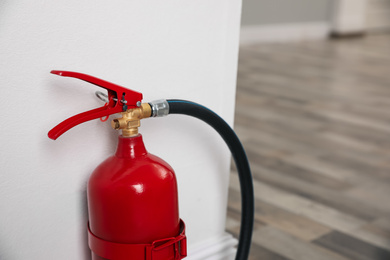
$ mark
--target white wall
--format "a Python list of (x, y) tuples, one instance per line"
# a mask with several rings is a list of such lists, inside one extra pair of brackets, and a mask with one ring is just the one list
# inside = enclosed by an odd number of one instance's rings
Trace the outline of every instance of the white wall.
[[(47, 139), (47, 132), (58, 123), (71, 115), (103, 105), (93, 94), (98, 88), (82, 81), (48, 74), (51, 69), (68, 70), (83, 72), (143, 92), (145, 101), (163, 98), (182, 98), (199, 102), (213, 109), (231, 124), (233, 120), (240, 12), (241, 0), (156, 1), (74, 1), (14, 1), (0, 1), (0, 81), (2, 100), (0, 107), (2, 122), (0, 132), (0, 259), (89, 259), (86, 237), (87, 210), (86, 205), (86, 185), (89, 175), (99, 163), (115, 151), (117, 133), (106, 123), (95, 120), (74, 128), (55, 141)], [(143, 120), (141, 130), (148, 150), (169, 162), (176, 171), (180, 192), (180, 214), (187, 223), (190, 253), (206, 242), (223, 235), (227, 194), (228, 174), (230, 156), (227, 147), (212, 129), (196, 119), (173, 115), (165, 118)]]
[(328, 35), (330, 30), (330, 17), (332, 4), (334, 0), (292, 0), (288, 1), (284, 0), (244, 0), (242, 10), (242, 25), (240, 41), (241, 44), (253, 44), (267, 42), (284, 42), (325, 39)]
[(364, 32), (366, 28), (366, 18), (367, 0), (338, 0), (334, 2), (332, 10), (332, 32), (335, 34), (340, 35), (359, 34)]
[(329, 21), (330, 13), (330, 6), (333, 0), (288, 0), (290, 1), (282, 0), (244, 0), (242, 8), (242, 25), (246, 26), (250, 25), (257, 26), (261, 25), (280, 24), (312, 23), (313, 22), (324, 22)]
[(384, 32), (389, 32), (390, 28), (390, 0), (338, 0), (334, 2), (332, 13), (332, 32), (337, 35), (354, 35), (369, 32), (377, 33)]

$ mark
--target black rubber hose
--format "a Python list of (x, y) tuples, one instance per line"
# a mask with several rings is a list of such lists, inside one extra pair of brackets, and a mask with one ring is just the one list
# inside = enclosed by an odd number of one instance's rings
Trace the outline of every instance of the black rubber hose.
[(239, 242), (235, 259), (238, 260), (247, 260), (249, 254), (251, 243), (253, 229), (254, 215), (254, 197), (252, 177), (248, 160), (244, 149), (239, 139), (231, 127), (219, 116), (208, 108), (193, 102), (182, 100), (167, 100), (169, 105), (169, 114), (182, 114), (192, 116), (205, 122), (214, 128), (222, 137), (228, 146), (231, 152), (237, 168), (240, 183), (242, 215), (241, 216), (241, 226), (239, 238)]

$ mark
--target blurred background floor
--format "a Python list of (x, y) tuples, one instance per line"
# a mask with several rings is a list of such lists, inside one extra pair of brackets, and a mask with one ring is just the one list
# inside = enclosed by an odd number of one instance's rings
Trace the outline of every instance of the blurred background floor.
[[(390, 260), (390, 34), (378, 34), (360, 38), (292, 43), (264, 44), (245, 46), (240, 49), (235, 128), (245, 147), (251, 164), (254, 181), (256, 201), (255, 227), (250, 259), (273, 260), (346, 260)], [(237, 175), (233, 168), (230, 185), (227, 230), (237, 236), (240, 224), (240, 199)]]

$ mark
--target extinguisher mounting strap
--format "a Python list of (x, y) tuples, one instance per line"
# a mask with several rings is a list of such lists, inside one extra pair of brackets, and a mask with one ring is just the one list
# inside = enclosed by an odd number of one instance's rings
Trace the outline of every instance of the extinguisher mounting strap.
[(136, 260), (180, 260), (187, 256), (187, 251), (185, 229), (185, 223), (180, 219), (180, 232), (178, 236), (157, 240), (150, 244), (128, 244), (116, 243), (104, 240), (94, 235), (91, 231), (88, 223), (88, 237), (90, 249), (97, 255), (106, 259), (115, 260), (129, 260), (127, 259)]

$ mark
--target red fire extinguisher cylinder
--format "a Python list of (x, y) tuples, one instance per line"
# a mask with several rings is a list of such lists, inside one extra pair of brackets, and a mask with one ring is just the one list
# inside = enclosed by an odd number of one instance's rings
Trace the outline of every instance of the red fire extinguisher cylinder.
[[(90, 241), (97, 237), (108, 242), (105, 250), (113, 249), (112, 243), (123, 245), (125, 249), (127, 244), (140, 244), (141, 251), (146, 247), (141, 244), (151, 244), (155, 241), (168, 238), (174, 238), (180, 234), (180, 225), (176, 177), (172, 168), (161, 159), (147, 152), (144, 145), (141, 134), (134, 137), (119, 137), (117, 150), (115, 155), (110, 157), (97, 167), (90, 177), (88, 184), (88, 199)], [(123, 259), (144, 259), (144, 252), (137, 253), (134, 249), (130, 258), (125, 258), (128, 250), (121, 252), (102, 253), (106, 256), (112, 256), (107, 259), (120, 259), (116, 257)], [(103, 250), (100, 244), (100, 248), (90, 248), (99, 252), (93, 252), (93, 260), (104, 259), (98, 256)], [(166, 253), (175, 249), (171, 246)], [(164, 260), (170, 258), (159, 258)]]

